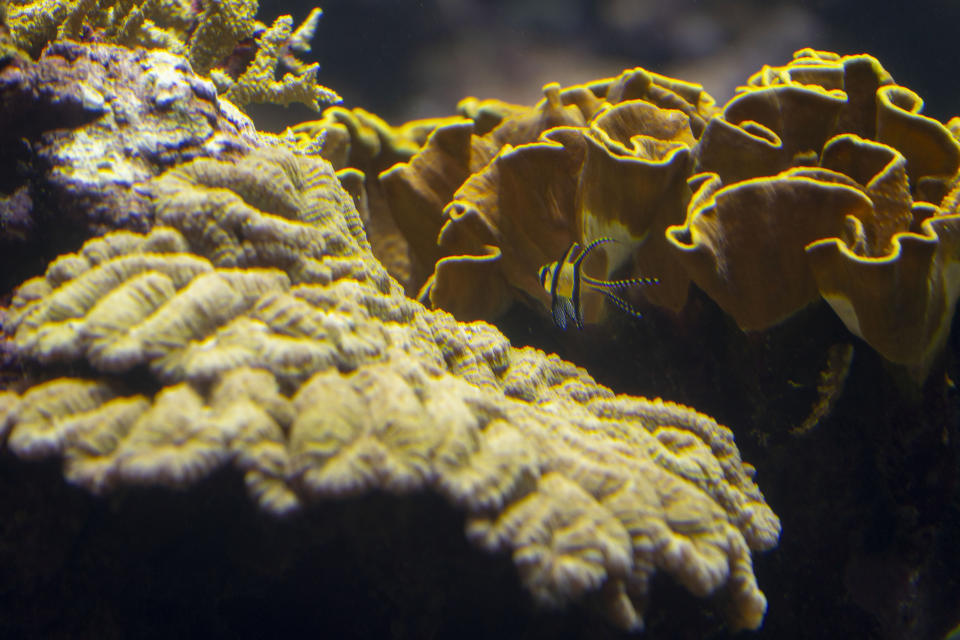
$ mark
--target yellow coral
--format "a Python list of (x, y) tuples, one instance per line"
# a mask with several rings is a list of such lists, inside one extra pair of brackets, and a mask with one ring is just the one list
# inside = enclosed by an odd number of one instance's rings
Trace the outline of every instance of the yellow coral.
[(822, 296), (850, 329), (890, 361), (906, 365), (916, 378), (923, 379), (946, 340), (960, 288), (954, 269), (958, 218), (955, 186), (960, 165), (960, 145), (946, 126), (919, 113), (923, 102), (912, 92), (900, 86), (869, 56), (839, 56), (803, 49), (787, 67), (764, 69), (710, 121), (696, 149), (699, 168), (707, 172), (690, 181), (697, 190), (689, 206), (686, 223), (669, 228), (666, 236), (695, 281), (746, 329), (765, 329)]
[(26, 282), (15, 295), (7, 328), (16, 355), (43, 375), (54, 361), (75, 373), (0, 394), (0, 423), (13, 453), (26, 457), (63, 456), (68, 479), (97, 493), (128, 484), (188, 485), (230, 463), (243, 471), (248, 490), (264, 508), (283, 514), (310, 500), (378, 489), (394, 492), (434, 490), (468, 513), (468, 534), (480, 547), (512, 553), (526, 587), (544, 604), (560, 605), (598, 591), (617, 624), (639, 628), (652, 573), (665, 570), (698, 597), (723, 592), (732, 628), (757, 628), (767, 604), (752, 574), (750, 552), (775, 545), (780, 525), (752, 480), (753, 469), (740, 461), (730, 430), (687, 408), (612, 394), (573, 365), (531, 349), (515, 349), (490, 325), (462, 325), (443, 312), (430, 312), (408, 299), (375, 261), (350, 221), (357, 213), (327, 164), (278, 149), (261, 150), (238, 162), (199, 160), (168, 171), (148, 187), (156, 194), (156, 227), (147, 234), (116, 232), (87, 242), (79, 252), (59, 258), (42, 277)]
[(869, 199), (852, 185), (844, 184), (842, 175), (794, 168), (772, 177), (747, 180), (724, 186), (716, 174), (704, 174), (690, 207), (686, 223), (668, 228), (667, 235), (678, 257), (696, 283), (746, 330), (764, 329), (780, 321), (820, 297), (804, 249), (810, 242), (840, 233), (847, 215), (865, 216), (872, 206)]
[[(322, 119), (298, 124), (285, 132), (285, 136), (298, 150), (319, 155), (332, 163), (344, 188), (354, 196), (375, 254), (393, 276), (405, 284), (412, 295), (430, 272), (439, 256), (435, 248), (436, 233), (440, 230), (435, 220), (421, 213), (441, 208), (448, 200), (436, 201), (430, 184), (408, 186), (403, 174), (406, 164), (432, 134), (449, 137), (450, 126), (463, 121), (460, 117), (415, 120), (394, 128), (374, 114), (359, 108), (348, 109), (334, 105), (324, 110)], [(452, 182), (443, 190), (449, 197), (466, 176), (461, 176), (460, 181)], [(393, 213), (384, 212), (387, 198), (392, 202)], [(415, 251), (408, 251), (408, 241), (417, 245)], [(436, 163), (443, 163), (445, 158), (437, 158)], [(435, 200), (423, 203), (422, 198)], [(397, 171), (390, 170), (396, 164)]]
[[(255, 19), (259, 0), (206, 0), (199, 11), (191, 0), (147, 0), (141, 1), (95, 0), (11, 0), (7, 21), (15, 44), (36, 58), (47, 43), (56, 40), (81, 38), (85, 26), (96, 30), (102, 41), (133, 47), (160, 48), (188, 58), (195, 73), (212, 78), (221, 94), (241, 108), (252, 102), (270, 102), (286, 105), (299, 101), (319, 111), (319, 104), (340, 102), (340, 98), (335, 92), (317, 83), (318, 64), (304, 64), (294, 57), (294, 52), (306, 52), (322, 12), (315, 8), (295, 31), (291, 16), (281, 16), (269, 27)], [(254, 37), (256, 44), (256, 53), (253, 61), (233, 77), (227, 69), (229, 58), (241, 43)], [(275, 76), (281, 63), (288, 69), (278, 81)]]
[[(380, 174), (374, 198), (354, 181), (353, 191), (368, 210), (373, 224), (385, 219), (405, 236), (410, 255), (396, 260), (409, 292), (433, 269), (418, 295), (464, 319), (497, 317), (515, 300), (550, 305), (535, 276), (539, 266), (558, 259), (571, 243), (614, 237), (587, 267), (594, 276), (655, 276), (661, 284), (641, 291), (647, 301), (676, 311), (683, 307), (691, 278), (746, 329), (764, 329), (823, 297), (851, 329), (891, 361), (906, 364), (920, 379), (944, 344), (956, 299), (952, 257), (960, 152), (955, 119), (946, 126), (921, 114), (923, 100), (893, 79), (874, 57), (803, 49), (786, 65), (758, 70), (721, 110), (699, 86), (634, 68), (614, 78), (566, 88), (547, 84), (543, 99), (533, 108), (468, 98), (460, 104), (461, 118), (437, 124), (415, 155)], [(352, 148), (373, 149), (385, 138), (377, 127), (347, 126), (335, 146), (338, 162), (351, 164)], [(587, 320), (600, 319), (596, 301), (585, 301)]]
[(226, 72), (215, 69), (211, 71), (211, 76), (219, 91), (229, 100), (241, 108), (250, 103), (271, 103), (286, 106), (297, 101), (319, 111), (321, 103), (337, 103), (342, 99), (333, 91), (318, 84), (316, 78), (319, 68), (318, 62), (308, 65), (297, 64), (293, 72), (286, 72), (279, 81), (275, 79), (281, 60), (292, 43), (301, 42), (305, 31), (311, 33), (320, 14), (316, 8), (294, 35), (292, 31), (293, 22), (291, 16), (282, 16), (256, 38), (257, 51), (254, 59), (238, 78), (234, 80)]
[[(464, 319), (497, 317), (517, 298), (549, 304), (536, 277), (538, 267), (559, 258), (572, 241), (586, 244), (600, 236), (619, 240), (606, 246), (602, 278), (614, 273), (655, 277), (665, 284), (643, 293), (650, 302), (676, 310), (684, 304), (689, 278), (669, 255), (662, 234), (667, 225), (680, 222), (690, 191), (684, 182), (692, 167), (691, 148), (714, 110), (712, 99), (698, 86), (633, 68), (615, 78), (564, 88), (554, 83), (544, 86), (544, 99), (529, 109), (494, 101), (465, 100), (459, 110), (471, 119), (454, 121), (437, 127), (415, 157), (380, 174), (389, 211), (408, 240), (416, 272), (436, 268), (419, 295)], [(586, 317), (595, 322), (600, 315), (599, 300), (587, 300)]]
[(106, 41), (132, 46), (161, 47), (180, 55), (187, 51), (188, 32), (193, 18), (191, 3), (187, 0), (167, 0), (144, 2), (118, 2), (114, 0), (10, 0), (8, 22), (12, 36), (17, 45), (35, 57), (48, 42), (65, 38), (78, 39), (84, 26), (98, 29)]

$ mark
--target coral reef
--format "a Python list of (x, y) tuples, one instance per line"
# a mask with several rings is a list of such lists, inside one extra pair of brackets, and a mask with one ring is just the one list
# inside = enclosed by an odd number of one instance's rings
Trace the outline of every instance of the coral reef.
[[(434, 129), (458, 119), (450, 118), (415, 120), (398, 127), (392, 127), (377, 116), (357, 107), (351, 109), (335, 106), (324, 110), (322, 119), (300, 123), (288, 129), (284, 135), (301, 151), (319, 154), (334, 166), (344, 187), (353, 195), (376, 255), (393, 276), (407, 285), (407, 294), (415, 294), (417, 287), (412, 284), (422, 282), (433, 269), (433, 262), (417, 259), (417, 255), (433, 255), (435, 243), (430, 238), (429, 232), (401, 231), (393, 216), (383, 214), (387, 207), (385, 190), (387, 183), (381, 184), (377, 175), (395, 164), (408, 161), (419, 150)], [(410, 252), (406, 237), (417, 243), (418, 251)], [(415, 200), (408, 205), (414, 213), (420, 204)], [(435, 202), (432, 206), (439, 207), (444, 203)]]
[[(681, 399), (737, 426), (738, 441), (758, 463), (765, 488), (790, 531), (774, 558), (763, 558), (757, 572), (778, 577), (763, 635), (790, 638), (813, 620), (838, 621), (829, 633), (899, 638), (932, 638), (956, 624), (956, 563), (951, 548), (957, 532), (957, 335), (950, 335), (956, 297), (953, 241), (957, 183), (957, 118), (943, 123), (922, 115), (922, 101), (868, 55), (844, 56), (803, 49), (784, 67), (764, 67), (721, 109), (695, 87), (641, 70), (624, 73), (685, 98), (662, 103), (648, 93), (632, 104), (609, 91), (610, 81), (544, 89), (544, 100), (533, 108), (469, 98), (459, 104), (457, 119), (438, 123), (416, 153), (374, 176), (375, 162), (364, 166), (366, 191), (360, 188), (361, 175), (342, 169), (358, 202), (366, 201), (375, 252), (406, 246), (408, 259), (392, 270), (411, 294), (430, 278), (424, 297), (461, 318), (494, 318), (513, 340), (536, 344), (583, 364), (614, 389)], [(559, 336), (549, 327), (549, 305), (532, 276), (586, 232), (621, 239), (584, 268), (595, 277), (651, 274), (642, 259), (656, 265), (661, 285), (630, 301), (644, 309), (643, 321), (606, 318), (588, 303), (587, 321), (605, 323), (597, 330)], [(387, 229), (388, 242), (378, 242), (376, 228)], [(650, 224), (644, 210), (664, 217)]]
[[(650, 575), (658, 568), (669, 572), (698, 596), (730, 588), (732, 627), (758, 627), (766, 605), (752, 578), (749, 549), (773, 546), (780, 529), (736, 453), (729, 430), (692, 411), (670, 404), (613, 396), (576, 368), (532, 350), (515, 350), (489, 326), (460, 326), (445, 314), (417, 309), (361, 251), (348, 222), (349, 198), (337, 195), (333, 174), (318, 164), (283, 155), (274, 159), (289, 181), (249, 184), (262, 171), (234, 171), (205, 159), (171, 170), (212, 178), (193, 193), (163, 185), (177, 176), (158, 178), (157, 226), (146, 235), (119, 231), (88, 242), (80, 252), (58, 258), (43, 277), (25, 283), (14, 297), (7, 324), (20, 359), (50, 369), (86, 362), (94, 371), (90, 378), (65, 377), (31, 385), (4, 414), (9, 446), (16, 455), (32, 459), (60, 454), (68, 479), (97, 492), (125, 484), (187, 485), (231, 461), (245, 471), (249, 490), (267, 510), (283, 513), (307, 500), (380, 488), (401, 493), (431, 487), (471, 513), (468, 534), (486, 549), (511, 551), (531, 592), (541, 601), (559, 605), (603, 586), (618, 624), (633, 627), (642, 622), (632, 603), (642, 601)], [(121, 375), (145, 366), (158, 386), (137, 393)], [(302, 171), (304, 208), (285, 209)], [(216, 199), (220, 219), (188, 205), (206, 197)]]
[[(661, 285), (642, 290), (643, 302), (676, 312), (684, 308), (691, 279), (746, 330), (765, 330), (817, 300), (826, 300), (849, 329), (890, 361), (904, 365), (921, 381), (944, 347), (959, 290), (953, 271), (960, 151), (954, 120), (945, 125), (920, 113), (923, 103), (917, 95), (898, 84), (870, 55), (845, 56), (805, 49), (784, 67), (764, 67), (720, 110), (700, 87), (635, 68), (616, 78), (565, 88), (548, 84), (543, 101), (530, 108), (468, 98), (459, 107), (462, 118), (435, 123), (421, 149), (373, 179), (378, 196), (369, 217), (403, 234), (410, 252), (411, 270), (396, 274), (411, 292), (427, 277), (420, 297), (462, 319), (497, 319), (517, 300), (549, 312), (550, 304), (536, 278), (539, 267), (558, 259), (573, 241), (585, 246), (602, 236), (616, 239), (589, 268), (599, 278), (654, 277)], [(604, 318), (599, 299), (585, 307), (588, 323)]]
[[(613, 78), (566, 88), (550, 83), (534, 108), (470, 98), (452, 116), (392, 126), (362, 109), (336, 107), (278, 137), (258, 133), (230, 101), (316, 99), (314, 69), (296, 61), (319, 18), (258, 24), (255, 2), (103, 2), (6, 2), (0, 15), (0, 118), (0, 203), (0, 541), (0, 635), (135, 635), (156, 620), (140, 613), (153, 607), (181, 633), (224, 635), (274, 606), (283, 633), (307, 616), (330, 635), (336, 617), (354, 634), (430, 637), (469, 628), (476, 636), (605, 637), (618, 633), (575, 606), (560, 614), (530, 614), (529, 600), (551, 607), (586, 605), (620, 628), (704, 637), (760, 626), (765, 637), (786, 638), (827, 619), (832, 634), (936, 638), (955, 625), (958, 458), (957, 335), (953, 334), (960, 119), (940, 124), (872, 58), (804, 50), (783, 67), (764, 67), (722, 109), (698, 86), (636, 68)], [(591, 278), (654, 276), (662, 283), (629, 300), (645, 317), (605, 319), (600, 299), (584, 300), (585, 319), (604, 328), (560, 335), (547, 326), (548, 300), (535, 274), (570, 245), (613, 237), (581, 264)], [(591, 372), (532, 347), (516, 347), (493, 326), (457, 319), (499, 317), (508, 335), (562, 354)], [(469, 585), (468, 603), (448, 610), (452, 583)], [(162, 590), (171, 589), (193, 616), (172, 616)], [(757, 473), (790, 534), (779, 541), (780, 523), (754, 482)], [(131, 585), (147, 583), (149, 602), (129, 605)], [(273, 590), (292, 566), (300, 572), (295, 584)], [(459, 318), (409, 299), (416, 292)], [(37, 40), (22, 40), (27, 16)]]
[(50, 44), (36, 63), (23, 56), (9, 58), (0, 63), (0, 98), (5, 126), (0, 129), (0, 233), (2, 285), (7, 289), (44, 269), (38, 258), (48, 261), (60, 253), (75, 249), (88, 237), (121, 228), (144, 232), (152, 226), (152, 202), (135, 187), (171, 166), (197, 157), (231, 157), (259, 144), (260, 137), (250, 120), (229, 103), (218, 98), (213, 83), (192, 73), (186, 60), (161, 50), (135, 50), (113, 45), (85, 45), (66, 41)]
[[(484, 323), (464, 324), (410, 300), (371, 254), (358, 212), (328, 163), (249, 130), (230, 151), (175, 158), (157, 176), (131, 175), (128, 187), (144, 213), (138, 227), (107, 216), (85, 230), (90, 238), (17, 287), (3, 316), (4, 342), (24, 375), (0, 394), (0, 429), (10, 453), (27, 460), (62, 457), (67, 479), (97, 494), (129, 486), (188, 487), (228, 464), (241, 470), (250, 493), (265, 510), (283, 515), (314, 501), (382, 490), (393, 494), (434, 491), (467, 513), (467, 536), (484, 550), (511, 553), (524, 584), (537, 601), (553, 606), (595, 597), (612, 621), (625, 628), (640, 628), (653, 574), (664, 571), (697, 597), (716, 594), (731, 629), (759, 627), (767, 605), (753, 574), (751, 552), (776, 545), (781, 527), (753, 480), (753, 467), (741, 461), (730, 430), (705, 415), (669, 402), (616, 395), (575, 366), (531, 348), (513, 348), (499, 332)], [(55, 169), (73, 177), (51, 185), (114, 183), (112, 164), (98, 172), (85, 155), (66, 159)], [(79, 144), (113, 111), (105, 110), (63, 129), (62, 145)], [(187, 84), (201, 82), (184, 71), (185, 63), (163, 53)], [(90, 49), (121, 57), (118, 48), (99, 45)], [(79, 55), (87, 45), (62, 44)], [(178, 123), (177, 109), (159, 110)]]
[(692, 180), (697, 189), (689, 207), (686, 223), (667, 230), (667, 238), (696, 283), (745, 329), (765, 329), (822, 296), (849, 328), (890, 361), (905, 365), (921, 380), (946, 342), (960, 286), (955, 275), (956, 237), (960, 222), (956, 191), (960, 146), (948, 127), (919, 113), (923, 102), (907, 88), (896, 85), (874, 58), (803, 50), (785, 67), (764, 69), (712, 119), (698, 145), (698, 170), (705, 172)]
[[(615, 237), (600, 278), (622, 269), (668, 283), (643, 293), (656, 303), (675, 309), (683, 305), (688, 279), (677, 264), (660, 258), (666, 247), (662, 230), (682, 219), (689, 188), (684, 184), (693, 164), (690, 149), (714, 109), (712, 100), (697, 86), (635, 68), (617, 77), (564, 89), (555, 84), (544, 87), (544, 99), (532, 109), (495, 101), (463, 100), (457, 109), (464, 117), (437, 124), (416, 155), (378, 175), (377, 186), (384, 196), (371, 211), (371, 218), (389, 217), (407, 240), (414, 268), (405, 281), (408, 291), (417, 289), (432, 270), (421, 296), (465, 319), (497, 317), (516, 299), (536, 300), (548, 310), (549, 304), (535, 276), (540, 266), (557, 259), (574, 240), (585, 245), (599, 237)], [(601, 309), (595, 302), (588, 306), (588, 317), (596, 319)], [(630, 210), (631, 216), (616, 218), (612, 212)]]
[[(267, 29), (257, 29), (254, 58), (234, 79), (228, 70), (211, 69), (210, 75), (220, 92), (234, 104), (242, 108), (250, 103), (268, 103), (286, 106), (292, 103), (301, 103), (319, 112), (321, 103), (337, 103), (341, 101), (340, 95), (317, 83), (318, 63), (303, 64), (290, 51), (309, 51), (308, 43), (314, 32), (321, 13), (319, 9), (314, 9), (303, 24), (294, 31), (292, 17), (282, 15)], [(282, 66), (285, 70), (281, 79), (277, 81), (278, 69)]]
[[(611, 237), (619, 242), (606, 246), (607, 261), (597, 274), (604, 279), (626, 266), (624, 277), (656, 277), (662, 285), (642, 291), (644, 296), (673, 308), (681, 306), (686, 294), (687, 278), (660, 256), (664, 250), (663, 229), (681, 217), (688, 192), (685, 181), (692, 163), (689, 148), (712, 104), (698, 88), (637, 69), (607, 81), (562, 90), (557, 86), (547, 86), (544, 100), (529, 113), (508, 117), (476, 144), (487, 148), (478, 154), (488, 161), (456, 190), (439, 218), (438, 246), (445, 257), (437, 262), (434, 278), (427, 286), (431, 303), (465, 318), (496, 317), (515, 298), (538, 300), (547, 309), (549, 304), (535, 277), (540, 266), (559, 258), (572, 241), (586, 245), (600, 237)], [(473, 271), (481, 272), (481, 296), (465, 293)], [(632, 255), (643, 255), (647, 258), (634, 262)], [(597, 318), (596, 306), (587, 316)], [(499, 280), (498, 286), (490, 286), (490, 279)], [(499, 292), (508, 292), (509, 296), (493, 297)]]
[[(163, 50), (186, 57), (197, 74), (211, 77), (221, 94), (241, 108), (252, 102), (287, 104), (301, 102), (318, 111), (320, 103), (340, 102), (338, 94), (317, 83), (318, 63), (303, 64), (293, 54), (307, 51), (321, 13), (316, 8), (294, 32), (290, 16), (281, 16), (269, 27), (255, 19), (258, 8), (258, 0), (210, 0), (197, 4), (189, 0), (133, 1), (99, 0), (5, 0), (7, 25), (13, 44), (37, 59), (48, 43), (66, 40), (93, 40), (126, 46)], [(282, 65), (283, 77), (277, 81), (276, 76)]]

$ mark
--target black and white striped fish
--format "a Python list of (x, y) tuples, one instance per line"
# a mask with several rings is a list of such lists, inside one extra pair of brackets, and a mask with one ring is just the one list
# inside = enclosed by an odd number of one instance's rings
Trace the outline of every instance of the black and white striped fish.
[(615, 292), (631, 286), (641, 286), (659, 283), (658, 279), (641, 277), (619, 280), (606, 280), (593, 278), (583, 273), (583, 261), (592, 250), (601, 244), (616, 241), (612, 238), (602, 237), (583, 247), (579, 243), (573, 242), (560, 261), (549, 263), (539, 269), (539, 282), (550, 295), (554, 322), (560, 329), (566, 329), (569, 318), (573, 319), (579, 329), (583, 329), (583, 319), (581, 301), (581, 294), (585, 287), (599, 292), (623, 311), (635, 317), (641, 317), (640, 313), (625, 299)]

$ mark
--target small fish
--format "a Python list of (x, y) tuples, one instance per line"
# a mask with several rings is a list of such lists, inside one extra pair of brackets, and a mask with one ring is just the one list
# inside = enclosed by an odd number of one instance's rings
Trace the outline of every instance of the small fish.
[(572, 243), (561, 260), (544, 265), (539, 271), (539, 281), (546, 291), (550, 294), (554, 321), (559, 328), (566, 329), (568, 318), (573, 319), (579, 329), (583, 328), (581, 294), (583, 286), (598, 291), (623, 311), (635, 317), (642, 316), (630, 303), (615, 292), (630, 286), (639, 286), (659, 283), (658, 279), (642, 277), (611, 281), (593, 278), (583, 273), (582, 264), (588, 253), (601, 244), (616, 241), (612, 238), (602, 237), (583, 247), (578, 243)]

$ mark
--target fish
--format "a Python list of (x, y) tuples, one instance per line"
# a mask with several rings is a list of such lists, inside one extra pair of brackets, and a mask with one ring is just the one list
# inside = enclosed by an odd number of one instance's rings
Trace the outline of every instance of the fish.
[(609, 237), (600, 237), (584, 247), (574, 241), (564, 254), (561, 260), (544, 265), (539, 269), (539, 280), (542, 287), (550, 294), (553, 320), (560, 329), (565, 330), (571, 318), (579, 329), (583, 330), (583, 317), (581, 297), (584, 288), (595, 290), (602, 294), (624, 312), (638, 318), (643, 316), (626, 300), (616, 292), (631, 286), (642, 286), (656, 284), (660, 281), (653, 277), (641, 277), (617, 280), (608, 280), (593, 278), (583, 272), (583, 263), (588, 254), (599, 245), (616, 240)]

